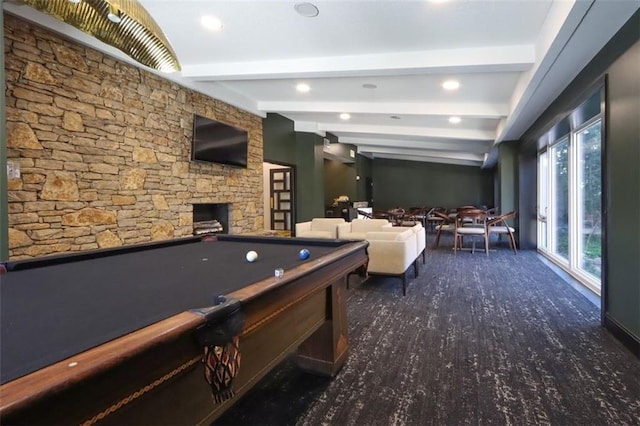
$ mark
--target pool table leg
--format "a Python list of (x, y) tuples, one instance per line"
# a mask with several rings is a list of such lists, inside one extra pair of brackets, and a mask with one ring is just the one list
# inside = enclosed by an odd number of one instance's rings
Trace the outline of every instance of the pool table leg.
[(348, 291), (349, 287), (350, 276), (356, 275), (360, 278), (360, 282), (365, 282), (368, 278), (367, 268), (368, 266), (368, 262), (363, 265), (359, 267), (355, 270), (354, 271), (349, 273), (346, 278), (346, 288)]
[(348, 353), (347, 319), (346, 312), (346, 288), (348, 277), (342, 277), (326, 288), (327, 294), (327, 319), (323, 325), (299, 346), (297, 356), (298, 365), (303, 369), (314, 373), (333, 377), (340, 369), (346, 360)]

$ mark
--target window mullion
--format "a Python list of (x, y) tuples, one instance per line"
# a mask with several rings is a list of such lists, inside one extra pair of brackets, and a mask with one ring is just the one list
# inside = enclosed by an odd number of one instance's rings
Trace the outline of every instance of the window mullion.
[(569, 177), (568, 181), (569, 209), (569, 260), (569, 265), (571, 269), (576, 269), (578, 262), (578, 257), (580, 240), (579, 235), (579, 192), (578, 187), (579, 183), (578, 150), (576, 136), (576, 132), (572, 130), (569, 140)]

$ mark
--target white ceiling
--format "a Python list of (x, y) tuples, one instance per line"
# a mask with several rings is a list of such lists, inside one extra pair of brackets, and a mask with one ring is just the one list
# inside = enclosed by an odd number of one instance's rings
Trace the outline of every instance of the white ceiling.
[[(139, 0), (169, 38), (182, 66), (182, 71), (165, 77), (261, 116), (276, 112), (294, 121), (296, 130), (337, 136), (340, 142), (358, 145), (358, 152), (373, 158), (393, 158), (442, 163), (490, 167), (496, 163), (496, 143), (518, 139), (551, 102), (640, 6), (640, 0), (457, 0), (444, 1), (335, 0), (313, 1), (320, 13), (314, 18), (301, 16), (294, 9), (296, 1)], [(73, 28), (16, 1), (3, 3), (6, 10), (130, 62), (124, 54)], [(223, 21), (223, 30), (209, 33), (198, 22), (203, 15), (215, 15)], [(445, 91), (440, 84), (451, 77), (462, 84), (457, 91)], [(298, 93), (295, 86), (302, 81), (312, 87), (308, 93)], [(449, 116), (460, 116), (460, 124), (449, 124)], [(339, 113), (350, 112), (351, 120), (340, 120)], [(362, 87), (372, 83), (376, 89)]]

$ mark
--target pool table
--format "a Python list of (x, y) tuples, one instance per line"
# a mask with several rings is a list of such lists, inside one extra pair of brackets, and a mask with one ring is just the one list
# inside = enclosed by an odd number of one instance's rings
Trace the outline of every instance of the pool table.
[[(294, 353), (301, 368), (325, 375), (336, 375), (349, 353), (346, 325), (346, 285), (350, 274), (367, 270), (367, 242), (230, 235), (210, 237), (188, 237), (168, 241), (4, 263), (0, 268), (1, 333), (0, 416), (4, 424), (74, 423), (93, 424), (202, 424), (212, 422), (284, 358)], [(258, 253), (258, 260), (249, 263), (244, 256), (252, 249)], [(305, 261), (297, 256), (303, 247), (311, 252)], [(280, 278), (273, 273), (280, 268), (285, 272)]]

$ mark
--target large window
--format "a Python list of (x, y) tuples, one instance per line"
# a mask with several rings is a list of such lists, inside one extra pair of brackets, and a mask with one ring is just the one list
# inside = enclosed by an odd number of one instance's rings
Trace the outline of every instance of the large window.
[(569, 174), (569, 142), (566, 137), (551, 147), (552, 171), (550, 193), (553, 195), (550, 201), (551, 211), (550, 221), (552, 225), (551, 229), (552, 231), (550, 241), (552, 242), (551, 251), (558, 256), (565, 260), (568, 260), (569, 252)]
[(548, 203), (549, 199), (549, 176), (548, 155), (546, 151), (539, 153), (538, 170), (538, 248), (545, 251), (549, 249), (548, 237), (549, 235), (548, 229), (549, 211)]
[(580, 130), (576, 135), (577, 165), (577, 231), (578, 239), (577, 244), (578, 268), (601, 280), (602, 250), (602, 210), (601, 201), (602, 197), (601, 158), (601, 121), (599, 119)]
[(538, 249), (553, 261), (565, 269), (598, 294), (600, 294), (602, 267), (602, 116), (600, 108), (600, 91), (578, 108), (568, 117), (552, 129), (539, 143), (538, 172)]

